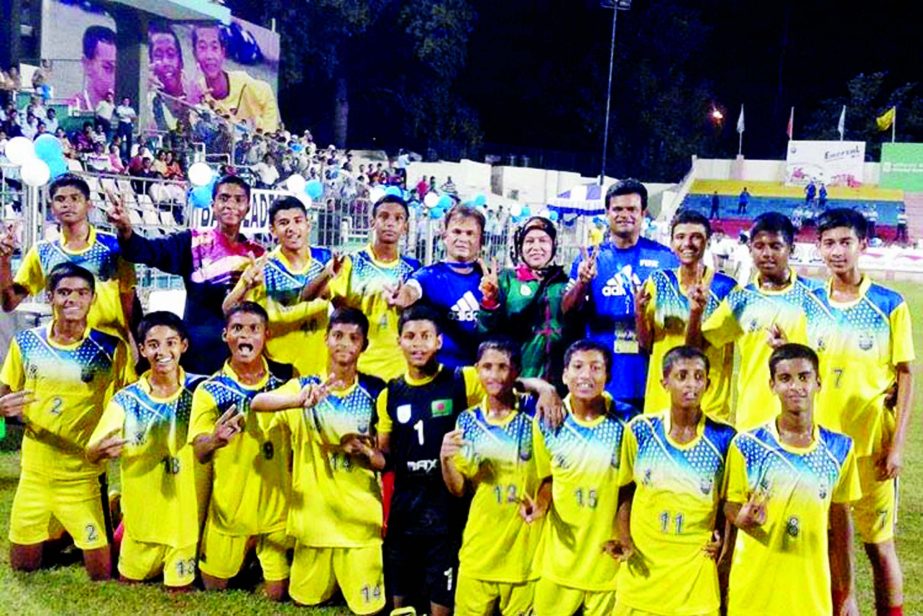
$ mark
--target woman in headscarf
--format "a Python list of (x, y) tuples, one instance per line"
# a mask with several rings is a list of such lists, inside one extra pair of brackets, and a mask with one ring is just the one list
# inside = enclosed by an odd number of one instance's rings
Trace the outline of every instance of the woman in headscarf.
[(560, 388), (566, 339), (561, 304), (568, 278), (561, 266), (553, 264), (556, 251), (556, 227), (546, 218), (535, 216), (526, 221), (517, 231), (514, 238), (516, 267), (498, 272), (495, 263), (491, 269), (482, 262), (484, 273), (480, 288), (483, 297), (479, 314), (479, 332), (482, 336), (502, 336), (510, 338), (520, 345), (522, 354), (522, 376), (542, 378)]

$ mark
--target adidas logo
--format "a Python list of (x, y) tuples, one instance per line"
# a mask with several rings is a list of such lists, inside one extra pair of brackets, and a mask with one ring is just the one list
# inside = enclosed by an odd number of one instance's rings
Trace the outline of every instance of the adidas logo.
[(456, 321), (467, 322), (476, 321), (480, 307), (478, 302), (474, 295), (471, 291), (467, 291), (452, 307), (449, 314), (449, 318)]
[(602, 295), (606, 297), (626, 296), (631, 286), (639, 286), (642, 282), (637, 275), (633, 273), (631, 265), (628, 264), (610, 278), (606, 283), (602, 290)]

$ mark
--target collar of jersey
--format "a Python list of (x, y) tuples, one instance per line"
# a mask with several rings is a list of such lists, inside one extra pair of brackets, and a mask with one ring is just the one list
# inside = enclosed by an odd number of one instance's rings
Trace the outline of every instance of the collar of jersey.
[[(358, 387), (359, 383), (359, 374), (357, 371), (355, 381), (350, 385), (343, 389), (330, 389), (329, 392), (336, 397), (341, 399), (348, 396)], [(323, 384), (323, 378), (319, 381)]]
[(54, 320), (52, 320), (46, 327), (46, 338), (49, 345), (55, 348), (63, 350), (73, 350), (80, 346), (88, 337), (91, 330), (88, 323), (80, 339), (73, 343), (67, 345), (56, 342), (52, 339)]
[(781, 289), (777, 289), (771, 290), (762, 288), (761, 283), (761, 275), (757, 274), (754, 284), (758, 293), (765, 295), (781, 295), (786, 293), (792, 289), (798, 280), (798, 276), (794, 268), (789, 268), (790, 276), (789, 283)]
[(819, 445), (819, 431), (817, 422), (815, 421), (812, 426), (812, 442), (806, 447), (796, 447), (783, 443), (776, 424), (777, 418), (768, 421), (767, 428), (773, 436), (776, 441), (781, 448), (786, 451), (795, 454), (803, 455), (811, 452)]
[(672, 447), (682, 450), (690, 449), (697, 445), (703, 436), (706, 419), (705, 413), (701, 411), (701, 416), (696, 426), (696, 433), (694, 438), (690, 441), (686, 443), (680, 443), (674, 440), (670, 435), (672, 424), (672, 414), (670, 410), (666, 410), (664, 414), (663, 424), (665, 437)]
[(602, 423), (611, 412), (613, 403), (610, 393), (604, 391), (602, 395), (605, 402), (605, 412), (598, 417), (590, 421), (584, 420), (578, 417), (572, 412), (571, 403), (572, 398), (570, 393), (564, 398), (563, 403), (564, 408), (568, 415), (572, 418), (574, 422), (581, 426), (588, 427), (594, 427)]
[(381, 261), (377, 259), (371, 244), (367, 244), (365, 251), (372, 263), (381, 268), (394, 268), (399, 266), (402, 258), (402, 256), (399, 251), (397, 258), (393, 261), (389, 262)]
[(300, 270), (294, 268), (294, 267), (279, 247), (273, 250), (270, 258), (273, 258), (281, 262), (290, 273), (295, 274), (302, 274), (307, 273), (311, 266), (313, 259), (309, 245), (307, 248), (307, 262)]
[(179, 383), (180, 385), (176, 392), (165, 398), (160, 398), (153, 395), (150, 383), (151, 369), (143, 373), (138, 380), (139, 386), (153, 400), (157, 402), (167, 403), (175, 401), (183, 392), (185, 383), (186, 375), (183, 369), (180, 367), (179, 378)]
[(251, 391), (255, 391), (261, 389), (266, 386), (270, 376), (269, 369), (265, 357), (261, 357), (261, 361), (264, 368), (264, 376), (259, 382), (253, 385), (244, 384), (240, 380), (238, 376), (231, 366), (230, 359), (226, 361), (222, 369), (222, 373), (230, 377), (232, 380), (243, 388)]
[(840, 302), (833, 300), (832, 293), (832, 277), (827, 280), (825, 284), (828, 302), (834, 307), (843, 309), (853, 307), (862, 301), (866, 295), (872, 283), (871, 279), (867, 276), (863, 274), (859, 287), (859, 294), (856, 299), (846, 302)]
[(488, 411), (488, 396), (485, 395), (482, 400), (480, 406), (485, 421), (488, 425), (501, 427), (507, 425), (514, 420), (520, 409), (520, 404), (519, 397), (515, 395), (514, 404), (508, 415), (501, 419), (494, 419), (489, 416)]
[(405, 373), (404, 378), (408, 385), (415, 386), (420, 386), (425, 385), (431, 382), (441, 373), (443, 369), (443, 365), (439, 364), (437, 371), (433, 375), (425, 377), (421, 379), (415, 379), (409, 375), (409, 371)]
[(71, 255), (80, 255), (89, 251), (95, 244), (97, 236), (97, 231), (94, 225), (88, 223), (89, 229), (89, 233), (86, 241), (87, 243), (86, 247), (78, 250), (73, 250), (66, 247), (65, 240), (63, 233), (63, 231), (59, 238), (59, 245), (62, 251)]
[[(702, 281), (705, 285), (706, 290), (710, 289), (712, 281), (714, 277), (714, 270), (705, 266), (703, 273)], [(681, 282), (681, 268), (678, 267), (673, 270), (676, 277), (677, 285), (680, 294), (684, 297), (688, 297), (686, 290), (683, 289)]]

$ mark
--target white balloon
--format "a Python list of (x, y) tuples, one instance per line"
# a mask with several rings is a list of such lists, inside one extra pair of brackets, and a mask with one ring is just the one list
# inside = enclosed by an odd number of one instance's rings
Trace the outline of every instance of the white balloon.
[(518, 216), (521, 214), (522, 210), (522, 205), (518, 203), (513, 203), (510, 207), (510, 213), (514, 216)]
[(286, 179), (286, 186), (289, 191), (296, 194), (304, 194), (306, 184), (306, 180), (301, 174), (293, 174)]
[(371, 203), (376, 203), (380, 199), (385, 196), (385, 189), (379, 186), (370, 190), (369, 196)]
[(301, 192), (296, 192), (295, 195), (304, 206), (309, 209), (313, 206), (313, 199), (303, 191)]
[(214, 175), (212, 170), (205, 162), (197, 162), (190, 166), (188, 173), (189, 180), (192, 185), (197, 187), (209, 185)]
[(439, 195), (433, 192), (428, 192), (424, 197), (423, 201), (424, 205), (428, 208), (434, 208), (438, 203), (439, 199)]
[(22, 136), (18, 136), (10, 140), (6, 145), (6, 155), (12, 164), (17, 166), (22, 165), (29, 159), (36, 158), (33, 142), (27, 138)]
[(29, 186), (34, 187), (42, 186), (50, 180), (51, 174), (49, 166), (43, 161), (37, 158), (30, 158), (23, 163), (21, 169), (21, 178), (24, 183)]

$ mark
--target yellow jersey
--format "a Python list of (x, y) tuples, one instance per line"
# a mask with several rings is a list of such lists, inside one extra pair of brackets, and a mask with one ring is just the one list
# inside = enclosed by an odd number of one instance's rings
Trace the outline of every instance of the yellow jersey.
[(562, 425), (554, 430), (536, 421), (535, 442), (535, 458), (539, 478), (552, 478), (552, 503), (547, 516), (540, 575), (559, 585), (594, 592), (615, 591), (619, 563), (603, 551), (604, 545), (617, 537), (614, 525), (617, 507), (620, 457), (623, 435), (631, 418), (636, 412), (633, 407), (613, 400), (605, 393), (607, 412), (589, 422), (576, 418), (570, 410), (570, 395), (564, 401), (567, 415)]
[(158, 398), (152, 393), (149, 381), (150, 373), (143, 374), (138, 381), (118, 391), (107, 406), (90, 439), (88, 448), (113, 433), (126, 441), (120, 459), (122, 506), (125, 527), (134, 540), (172, 546), (178, 548), (196, 544), (198, 539), (198, 515), (193, 515), (198, 509), (195, 472), (196, 464), (192, 446), (187, 443), (187, 433), (192, 407), (193, 392), (206, 377), (181, 373), (179, 390), (167, 398)]
[(832, 606), (828, 548), (828, 522), (831, 503), (847, 503), (857, 501), (861, 495), (852, 442), (848, 436), (815, 425), (812, 444), (805, 448), (795, 448), (781, 443), (774, 420), (754, 430), (738, 434), (732, 442), (728, 459), (728, 501), (743, 504), (756, 492), (767, 498), (766, 522), (749, 532), (738, 531), (733, 554), (729, 585), (728, 616), (759, 616), (832, 614)]
[(245, 429), (233, 438), (226, 447), (215, 451), (213, 458), (213, 481), (208, 516), (217, 529), (227, 535), (250, 536), (274, 532), (285, 528), (291, 482), (290, 464), (291, 456), (290, 442), (280, 425), (276, 425), (271, 414), (250, 412), (250, 402), (256, 394), (278, 388), (283, 382), (271, 374), (264, 361), (265, 377), (255, 385), (242, 384), (228, 361), (221, 371), (204, 381), (194, 392), (188, 440), (192, 444), (198, 436), (211, 434), (218, 419), (233, 405), (245, 418)]
[(702, 333), (707, 343), (715, 347), (722, 347), (730, 343), (736, 343), (741, 357), (737, 386), (737, 396), (733, 423), (738, 430), (747, 430), (758, 426), (776, 417), (781, 411), (779, 400), (771, 391), (768, 362), (773, 350), (767, 342), (769, 329), (775, 324), (783, 330), (789, 342), (807, 344), (807, 318), (805, 312), (812, 291), (818, 285), (815, 281), (803, 278), (792, 271), (790, 283), (782, 290), (765, 290), (760, 288), (760, 279), (732, 290), (719, 306), (702, 325)]
[(715, 421), (703, 414), (693, 440), (683, 445), (670, 439), (671, 412), (665, 411), (657, 414), (638, 416), (630, 422), (624, 436), (620, 471), (620, 485), (636, 485), (631, 507), (630, 532), (635, 548), (633, 556), (620, 567), (618, 578), (618, 597), (620, 602), (634, 609), (657, 614), (692, 615), (716, 613), (721, 606), (716, 563), (703, 552), (703, 547), (712, 540), (717, 514), (725, 495), (727, 454), (735, 432), (731, 426)]
[(398, 343), (398, 310), (387, 305), (384, 294), (386, 286), (394, 286), (409, 279), (410, 275), (421, 267), (419, 261), (402, 255), (394, 262), (383, 262), (376, 259), (370, 246), (354, 254), (347, 256), (340, 272), (329, 287), (335, 301), (360, 310), (366, 315), (370, 324), (368, 348), (360, 355), (359, 370), (387, 381), (403, 374), (406, 370), (406, 362)]
[(128, 327), (120, 294), (129, 292), (137, 286), (134, 265), (122, 258), (117, 238), (112, 234), (98, 231), (91, 225), (86, 248), (74, 252), (63, 245), (63, 238), (40, 241), (28, 250), (14, 278), (14, 283), (27, 291), (29, 295), (38, 296), (45, 290), (47, 276), (55, 266), (67, 262), (83, 267), (95, 276), (95, 296), (87, 319), (90, 327), (116, 336), (128, 342)]
[(860, 298), (848, 303), (839, 303), (830, 298), (830, 284), (815, 291), (816, 304), (809, 312), (809, 338), (811, 346), (816, 349), (820, 357), (822, 386), (817, 399), (817, 421), (828, 428), (848, 435), (854, 440), (857, 458), (882, 451), (883, 442), (888, 441), (894, 426), (894, 414), (884, 406), (884, 401), (896, 380), (896, 365), (915, 360), (910, 311), (902, 295), (872, 282), (865, 276), (860, 284)]
[(26, 428), (22, 444), (21, 465), (23, 469), (58, 479), (84, 479), (96, 476), (105, 471), (105, 465), (89, 463), (85, 457), (85, 449), (109, 399), (131, 376), (125, 343), (116, 337), (88, 327), (82, 339), (69, 345), (63, 345), (51, 340), (52, 323), (45, 326), (22, 331), (12, 340), (0, 374), (0, 381), (14, 391), (28, 390), (33, 392), (36, 401), (26, 407), (23, 416)]
[(330, 302), (319, 299), (307, 302), (301, 300), (300, 294), (305, 285), (321, 273), (332, 255), (328, 249), (311, 247), (309, 263), (299, 270), (294, 269), (280, 249), (271, 252), (263, 269), (263, 283), (246, 293), (246, 299), (257, 303), (266, 309), (269, 319), (270, 336), (266, 344), (267, 354), (272, 360), (293, 365), (300, 374), (326, 374), (327, 354), (325, 339)]
[(542, 535), (543, 519), (528, 525), (519, 514), (520, 505), (525, 495), (535, 499), (539, 484), (533, 446), (533, 428), (535, 413), (535, 398), (517, 399), (516, 408), (501, 420), (491, 419), (486, 413), (486, 399), (479, 405), (466, 410), (458, 417), (457, 428), (463, 431), (464, 447), (455, 458), (455, 466), (475, 487), (459, 555), (459, 574), (475, 579), (493, 582), (517, 584), (538, 578), (538, 571), (534, 564), (534, 558)]
[[(689, 302), (685, 291), (681, 288), (678, 269), (654, 271), (643, 286), (651, 297), (644, 316), (652, 327), (652, 346), (650, 355), (644, 404), (644, 413), (659, 413), (671, 407), (670, 395), (662, 385), (663, 358), (669, 350), (686, 343), (686, 332), (689, 316)], [(730, 415), (731, 379), (733, 368), (733, 345), (729, 343), (721, 346), (707, 346), (705, 351), (710, 363), (709, 378), (710, 384), (702, 399), (702, 408), (707, 415), (726, 422)], [(708, 289), (708, 299), (702, 320), (707, 320), (718, 308), (722, 301), (736, 286), (734, 278), (707, 269), (703, 281)]]
[[(247, 121), (253, 130), (260, 129), (267, 133), (275, 132), (279, 128), (280, 115), (275, 94), (269, 83), (252, 77), (246, 71), (225, 71), (228, 81), (228, 95), (222, 99), (217, 99), (207, 93), (206, 100), (212, 103), (213, 109), (220, 115), (228, 114), (236, 122)], [(198, 86), (202, 92), (209, 92), (203, 76), (199, 81)]]
[[(381, 380), (361, 374), (354, 384), (343, 390), (333, 390), (312, 409), (294, 408), (276, 414), (276, 422), (289, 433), (294, 457), (291, 501), (287, 521), (287, 532), (302, 545), (321, 548), (355, 548), (381, 545), (382, 495), (377, 473), (360, 460), (344, 453), (340, 447), (341, 439), (348, 434), (372, 436), (376, 399), (386, 385)], [(296, 394), (308, 384), (318, 385), (326, 381), (326, 377), (311, 376), (291, 380), (281, 388), (280, 393)]]

